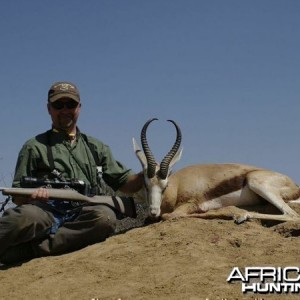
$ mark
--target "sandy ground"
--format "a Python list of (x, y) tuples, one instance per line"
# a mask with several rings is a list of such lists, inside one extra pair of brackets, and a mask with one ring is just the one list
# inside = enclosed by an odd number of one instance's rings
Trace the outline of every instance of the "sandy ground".
[(266, 266), (279, 267), (300, 265), (300, 224), (290, 222), (267, 226), (258, 221), (250, 221), (237, 226), (232, 220), (179, 219), (152, 224), (142, 227), (132, 229), (109, 238), (105, 242), (89, 246), (79, 251), (55, 257), (38, 258), (16, 266), (0, 268), (0, 299), (119, 299), (123, 300), (132, 299), (249, 299), (299, 299), (300, 295), (286, 294), (242, 294), (240, 282), (228, 283), (226, 280), (234, 267)]

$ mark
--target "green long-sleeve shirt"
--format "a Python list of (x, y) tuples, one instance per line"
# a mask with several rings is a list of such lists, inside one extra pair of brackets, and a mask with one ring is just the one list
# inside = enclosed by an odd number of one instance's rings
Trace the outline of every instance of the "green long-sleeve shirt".
[[(40, 178), (51, 178), (50, 174), (51, 170), (50, 164), (47, 153), (47, 145), (49, 144), (52, 150), (55, 169), (59, 171), (64, 178), (71, 179), (77, 179), (83, 181), (91, 186), (97, 185), (97, 165), (102, 167), (103, 179), (112, 189), (116, 190), (126, 182), (127, 178), (131, 171), (124, 166), (119, 162), (115, 160), (109, 147), (93, 137), (87, 136), (87, 142), (79, 131), (76, 140), (72, 145), (69, 138), (65, 133), (50, 131), (50, 134), (46, 132), (39, 135), (27, 141), (23, 146), (18, 156), (13, 183), (13, 187), (20, 187), (20, 180), (23, 176), (27, 176)], [(96, 155), (96, 162), (90, 148), (91, 146), (94, 150), (94, 155)], [(86, 145), (88, 140), (90, 147)]]

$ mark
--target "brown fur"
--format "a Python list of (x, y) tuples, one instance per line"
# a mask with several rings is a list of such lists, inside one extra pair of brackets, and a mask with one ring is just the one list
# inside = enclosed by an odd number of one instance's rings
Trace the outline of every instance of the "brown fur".
[[(283, 220), (295, 220), (299, 216), (283, 202), (287, 201), (299, 199), (300, 195), (300, 189), (290, 178), (282, 174), (246, 165), (236, 164), (207, 164), (205, 165), (193, 165), (182, 169), (172, 174), (169, 178), (169, 185), (163, 197), (161, 205), (161, 213), (165, 219), (181, 216), (187, 216), (210, 217), (218, 214), (218, 209), (214, 214), (204, 212), (199, 209), (200, 204), (213, 199), (217, 199), (220, 197), (242, 189), (248, 186), (248, 195), (253, 195), (258, 202), (261, 200), (261, 206), (267, 202), (277, 205), (286, 216), (269, 215), (250, 212), (244, 210), (244, 217), (238, 217), (239, 221), (249, 218), (259, 218), (266, 219), (273, 218)], [(220, 210), (220, 216), (225, 216), (222, 209), (222, 215)], [(253, 206), (257, 203), (253, 200)], [(243, 207), (243, 205), (239, 206), (237, 203), (237, 207)]]

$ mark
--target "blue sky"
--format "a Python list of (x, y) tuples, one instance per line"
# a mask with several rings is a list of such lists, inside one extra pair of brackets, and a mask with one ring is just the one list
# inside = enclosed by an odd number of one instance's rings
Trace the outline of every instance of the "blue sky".
[(79, 125), (82, 131), (101, 140), (110, 146), (116, 158), (135, 171), (140, 171), (140, 165), (133, 152), (131, 138), (139, 140), (140, 130), (146, 120), (156, 116), (159, 120), (149, 126), (148, 136), (150, 146), (158, 161), (168, 152), (175, 138), (175, 128), (165, 120), (173, 119), (180, 125), (183, 136), (183, 157), (174, 169), (192, 164), (234, 162), (251, 164), (285, 173), (300, 183), (299, 153), (300, 105), (300, 1), (294, 0), (206, 0), (97, 0), (7, 1), (1, 0), (0, 5), (0, 67), (1, 107), (0, 185), (10, 185), (18, 153), (21, 147), (26, 140), (50, 128), (51, 122), (46, 109), (47, 91), (54, 81), (67, 80), (76, 83), (81, 92), (82, 108)]

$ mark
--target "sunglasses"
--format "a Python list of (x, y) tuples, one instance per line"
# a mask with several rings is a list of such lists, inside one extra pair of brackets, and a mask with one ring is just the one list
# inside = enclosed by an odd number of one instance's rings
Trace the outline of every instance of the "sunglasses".
[(57, 100), (59, 101), (52, 102), (50, 103), (51, 107), (57, 110), (60, 110), (64, 108), (65, 106), (68, 109), (74, 109), (78, 107), (79, 103), (75, 101), (72, 101), (64, 102)]

